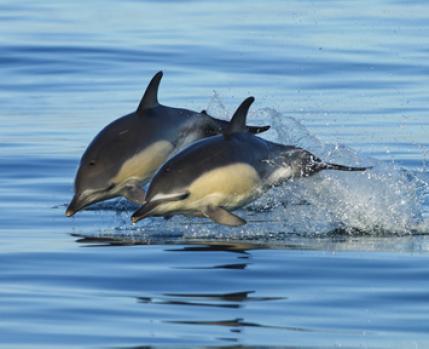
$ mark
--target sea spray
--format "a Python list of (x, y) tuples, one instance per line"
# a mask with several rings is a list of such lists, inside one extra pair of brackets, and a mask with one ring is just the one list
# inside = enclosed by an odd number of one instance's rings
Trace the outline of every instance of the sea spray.
[[(348, 173), (333, 171), (324, 171), (314, 177), (294, 180), (293, 183), (286, 183), (281, 190), (271, 191), (271, 195), (276, 196), (280, 200), (288, 199), (292, 202), (299, 200), (307, 202), (307, 210), (313, 211), (315, 218), (325, 220), (323, 225), (342, 229), (352, 232), (405, 234), (426, 229), (427, 226), (424, 221), (424, 201), (428, 193), (428, 183), (414, 175), (411, 171), (401, 168), (393, 164), (366, 157), (350, 148), (344, 145), (338, 145), (325, 144), (312, 134), (298, 121), (291, 117), (285, 117), (275, 110), (267, 108), (256, 112), (259, 116), (266, 120), (270, 120), (276, 134), (275, 140), (282, 143), (295, 145), (309, 150), (326, 161), (355, 166), (371, 165), (373, 169), (360, 173)], [(290, 217), (285, 207), (285, 218)]]

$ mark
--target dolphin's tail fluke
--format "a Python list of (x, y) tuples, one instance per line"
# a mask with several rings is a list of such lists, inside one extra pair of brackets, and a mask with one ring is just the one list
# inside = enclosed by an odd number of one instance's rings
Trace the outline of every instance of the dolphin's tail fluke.
[(289, 164), (292, 170), (294, 177), (306, 177), (311, 176), (319, 172), (324, 170), (351, 171), (364, 171), (368, 170), (372, 168), (372, 166), (367, 166), (363, 167), (359, 166), (350, 166), (342, 165), (334, 163), (326, 162), (321, 159), (308, 151), (301, 148), (297, 148), (292, 146), (288, 146), (285, 151), (282, 152), (280, 157), (284, 163)]
[(322, 170), (329, 170), (348, 171), (364, 171), (368, 170), (372, 168), (372, 166), (364, 167), (358, 167), (348, 166), (331, 163), (321, 163), (317, 165), (319, 171)]
[[(270, 129), (269, 125), (258, 126), (254, 126), (246, 125), (248, 132), (255, 134), (262, 133)], [(231, 122), (224, 120), (215, 118), (211, 116), (210, 116), (218, 125), (220, 128), (220, 132), (224, 132), (229, 126)], [(207, 115), (208, 115), (206, 111), (204, 110), (200, 113)]]

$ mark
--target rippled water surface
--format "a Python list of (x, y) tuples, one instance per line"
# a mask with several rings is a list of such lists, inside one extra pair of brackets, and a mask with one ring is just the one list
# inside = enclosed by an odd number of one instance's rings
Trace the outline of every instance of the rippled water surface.
[[(0, 1), (0, 346), (7, 348), (45, 348), (236, 347), (277, 346), (299, 348), (429, 348), (429, 174), (427, 164), (429, 157), (429, 4), (425, 1), (148, 1), (5, 1)], [(110, 121), (135, 109), (150, 77), (158, 70), (165, 71), (159, 96), (163, 104), (205, 110), (226, 119), (242, 99), (253, 94), (256, 98), (249, 121), (273, 126), (264, 137), (284, 143), (302, 146), (327, 160), (350, 164), (374, 166), (367, 173), (326, 173), (285, 184), (239, 212), (250, 223), (239, 229), (220, 227), (205, 220), (176, 217), (168, 221), (157, 218), (131, 226), (129, 219), (133, 207), (121, 199), (102, 203), (69, 219), (64, 216), (65, 206), (72, 196), (73, 178), (82, 152), (97, 132)]]

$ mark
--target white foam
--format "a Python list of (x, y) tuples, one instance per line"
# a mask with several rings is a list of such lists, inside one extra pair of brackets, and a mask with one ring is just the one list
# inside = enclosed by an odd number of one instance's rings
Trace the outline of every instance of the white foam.
[[(292, 183), (287, 183), (279, 190), (272, 190), (270, 195), (277, 200), (286, 200), (289, 204), (283, 211), (285, 217), (294, 226), (305, 226), (313, 233), (324, 232), (325, 229), (343, 229), (350, 232), (357, 230), (367, 233), (384, 233), (405, 234), (414, 232), (423, 233), (429, 233), (429, 221), (425, 219), (427, 207), (424, 203), (428, 196), (429, 188), (427, 179), (393, 164), (365, 157), (343, 145), (336, 145), (324, 144), (314, 136), (310, 134), (306, 128), (295, 119), (283, 116), (275, 110), (270, 109), (259, 110), (257, 115), (266, 120), (271, 120), (273, 127), (277, 134), (274, 140), (284, 144), (291, 144), (303, 147), (319, 156), (325, 161), (357, 166), (371, 165), (374, 169), (364, 172), (354, 172), (324, 171), (317, 175), (310, 178), (296, 180)], [(309, 204), (300, 212), (291, 208), (294, 204), (304, 201)], [(311, 227), (304, 223), (302, 217), (308, 218), (314, 216), (313, 223)], [(292, 213), (299, 216), (290, 217)], [(257, 201), (256, 206), (262, 204)]]

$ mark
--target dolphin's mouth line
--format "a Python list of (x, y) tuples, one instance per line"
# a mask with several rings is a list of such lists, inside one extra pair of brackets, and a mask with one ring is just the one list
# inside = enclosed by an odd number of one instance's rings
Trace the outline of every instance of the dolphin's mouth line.
[(68, 218), (72, 216), (81, 210), (91, 205), (99, 202), (117, 197), (123, 195), (124, 190), (127, 190), (127, 188), (131, 188), (137, 183), (141, 183), (136, 178), (132, 178), (132, 180), (129, 180), (123, 183), (111, 183), (108, 187), (97, 190), (85, 195), (80, 194), (79, 197), (74, 196), (72, 200), (67, 207), (65, 214)]
[(67, 208), (65, 213), (66, 217), (70, 217), (82, 210), (90, 205), (106, 200), (113, 198), (119, 195), (118, 193), (108, 195), (106, 196), (99, 196), (104, 190), (104, 189), (92, 193), (87, 195), (82, 198), (80, 196), (77, 200), (75, 195), (72, 200), (69, 204)]
[(144, 204), (132, 214), (131, 218), (131, 222), (134, 224), (138, 222), (139, 220), (143, 219), (151, 214), (152, 211), (158, 206), (164, 202), (167, 202), (164, 200), (159, 200), (155, 201), (147, 202)]
[(151, 216), (151, 214), (159, 205), (170, 202), (180, 201), (184, 200), (190, 196), (190, 192), (186, 191), (185, 192), (169, 198), (160, 199), (151, 201), (148, 201), (142, 205), (139, 209), (135, 211), (131, 217), (131, 220), (133, 224), (137, 223), (140, 220), (145, 218), (149, 216)]

